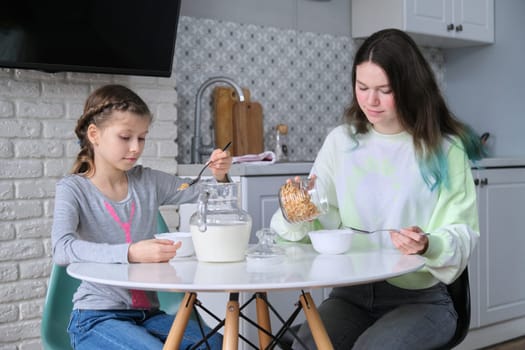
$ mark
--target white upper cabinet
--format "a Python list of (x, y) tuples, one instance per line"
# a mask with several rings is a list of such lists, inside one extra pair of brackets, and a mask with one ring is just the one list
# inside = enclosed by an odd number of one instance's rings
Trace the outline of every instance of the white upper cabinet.
[(494, 42), (494, 0), (352, 0), (352, 38), (364, 38), (381, 29), (390, 28), (396, 28), (409, 32), (419, 45), (439, 47), (457, 47), (489, 44)]

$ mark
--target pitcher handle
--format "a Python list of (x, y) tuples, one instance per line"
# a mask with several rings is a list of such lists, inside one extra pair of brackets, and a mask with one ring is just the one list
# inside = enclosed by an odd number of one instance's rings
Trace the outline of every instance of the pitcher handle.
[(209, 192), (204, 191), (199, 195), (198, 212), (199, 212), (198, 223), (199, 231), (204, 233), (207, 229), (206, 221), (207, 219), (206, 215), (207, 209), (207, 205), (209, 196)]

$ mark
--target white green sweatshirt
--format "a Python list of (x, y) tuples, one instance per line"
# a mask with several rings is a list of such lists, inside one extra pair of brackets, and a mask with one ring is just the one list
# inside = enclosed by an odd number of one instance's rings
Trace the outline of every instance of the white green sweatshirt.
[[(320, 191), (326, 192), (330, 206), (329, 212), (318, 219), (323, 228), (336, 229), (342, 225), (371, 230), (382, 228), (401, 228), (417, 225), (430, 234), (428, 250), (422, 255), (425, 259), (425, 267), (418, 271), (388, 280), (394, 285), (410, 289), (420, 289), (429, 287), (440, 281), (448, 284), (455, 280), (464, 268), (479, 238), (479, 230), (475, 188), (469, 162), (459, 140), (454, 138), (444, 142), (443, 148), (447, 156), (449, 173), (449, 186), (442, 185), (431, 191), (421, 176), (411, 135), (405, 132), (394, 135), (383, 135), (372, 129), (367, 134), (358, 136), (359, 146), (355, 148), (355, 142), (350, 138), (347, 124), (333, 130), (327, 137), (315, 161), (311, 173), (316, 175)], [(316, 223), (288, 224), (278, 210), (272, 219), (271, 225), (283, 239), (297, 241), (303, 239)], [(354, 235), (351, 250), (387, 248), (395, 249), (388, 233), (370, 235)]]

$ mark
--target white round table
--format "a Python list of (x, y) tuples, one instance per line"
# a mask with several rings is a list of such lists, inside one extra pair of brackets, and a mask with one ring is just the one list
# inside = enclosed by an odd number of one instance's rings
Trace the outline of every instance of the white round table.
[[(200, 262), (194, 257), (173, 259), (168, 263), (134, 264), (74, 263), (68, 266), (67, 271), (72, 277), (91, 282), (134, 289), (181, 292), (186, 292), (185, 299), (181, 305), (165, 345), (164, 349), (177, 349), (198, 292), (229, 292), (233, 297), (227, 302), (223, 349), (237, 349), (239, 306), (236, 296), (240, 292), (265, 292), (279, 290), (307, 290), (315, 288), (332, 287), (367, 283), (395, 277), (420, 269), (424, 264), (424, 259), (416, 255), (403, 255), (395, 250), (357, 251), (353, 250), (343, 255), (322, 255), (315, 252), (310, 245), (300, 244), (284, 244), (285, 256), (265, 260), (255, 259), (229, 263), (214, 263)], [(331, 349), (331, 344), (309, 293), (302, 292), (300, 299), (302, 306), (318, 347)], [(264, 314), (268, 309), (264, 299), (257, 299), (258, 324), (265, 329), (271, 329)], [(268, 336), (260, 332), (259, 340), (264, 349), (270, 340)]]

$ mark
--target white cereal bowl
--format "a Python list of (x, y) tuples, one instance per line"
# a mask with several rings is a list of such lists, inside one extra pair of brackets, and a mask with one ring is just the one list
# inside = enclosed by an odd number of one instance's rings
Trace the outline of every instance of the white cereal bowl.
[(182, 257), (186, 257), (194, 255), (195, 252), (191, 232), (171, 232), (165, 233), (155, 234), (155, 238), (160, 239), (167, 239), (171, 240), (175, 242), (182, 242), (181, 247), (177, 250), (175, 258)]
[(309, 232), (309, 236), (313, 246), (314, 250), (321, 254), (342, 254), (346, 252), (350, 249), (353, 231), (348, 229), (339, 229), (337, 230), (323, 230), (313, 231)]

